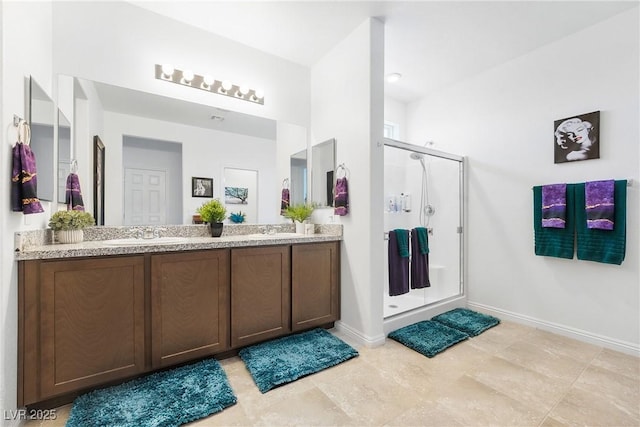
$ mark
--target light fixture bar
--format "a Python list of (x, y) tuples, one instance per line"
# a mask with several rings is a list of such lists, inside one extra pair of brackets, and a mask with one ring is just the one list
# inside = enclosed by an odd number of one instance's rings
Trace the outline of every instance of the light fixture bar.
[[(159, 64), (155, 64), (155, 78), (161, 80), (178, 84), (182, 86), (186, 86), (221, 95), (228, 96), (257, 104), (264, 105), (264, 97), (260, 90), (253, 89), (249, 89), (243, 86), (241, 91), (240, 86), (232, 84), (227, 90), (223, 86), (223, 81), (215, 80), (209, 85), (205, 82), (205, 77), (186, 70), (181, 70), (165, 65), (165, 71), (171, 71), (170, 75), (163, 72), (163, 66)], [(228, 87), (228, 82), (225, 81), (225, 87)], [(191, 78), (191, 80), (185, 80), (185, 74), (187, 78)]]

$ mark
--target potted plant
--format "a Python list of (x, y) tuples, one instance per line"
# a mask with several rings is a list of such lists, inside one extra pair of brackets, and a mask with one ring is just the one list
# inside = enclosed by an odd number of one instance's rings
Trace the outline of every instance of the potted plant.
[(51, 217), (48, 225), (56, 232), (57, 238), (60, 243), (77, 243), (83, 241), (84, 237), (83, 228), (94, 225), (95, 223), (94, 217), (88, 212), (73, 210), (62, 210), (54, 213)]
[(210, 224), (212, 236), (215, 237), (220, 237), (222, 233), (223, 227), (222, 221), (226, 218), (226, 209), (219, 199), (214, 199), (202, 204), (196, 211), (204, 222)]
[(311, 204), (295, 204), (286, 208), (286, 209), (283, 215), (287, 218), (291, 219), (295, 223), (296, 227), (296, 233), (305, 234), (304, 227), (304, 222), (310, 217), (314, 210), (315, 206)]

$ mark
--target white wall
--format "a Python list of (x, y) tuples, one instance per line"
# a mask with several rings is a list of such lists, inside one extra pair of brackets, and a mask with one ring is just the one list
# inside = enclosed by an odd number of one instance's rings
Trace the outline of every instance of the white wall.
[(384, 25), (376, 19), (369, 19), (362, 24), (321, 59), (311, 70), (311, 142), (316, 143), (336, 137), (337, 163), (344, 163), (349, 172), (350, 214), (337, 219), (343, 224), (344, 237), (341, 262), (342, 308), (340, 326), (366, 342), (377, 345), (384, 338), (382, 330), (383, 317), (382, 308), (383, 279), (382, 258), (383, 232), (382, 210), (376, 208), (382, 205), (383, 168), (382, 125), (383, 121)]
[(258, 197), (261, 215), (258, 221), (266, 223), (275, 222), (280, 209), (280, 200), (277, 194), (278, 182), (275, 169), (276, 141), (166, 122), (109, 112), (104, 112), (104, 120), (103, 141), (105, 145), (105, 161), (108, 166), (107, 174), (105, 178), (105, 216), (107, 225), (120, 225), (122, 221), (123, 204), (122, 191), (122, 136), (127, 135), (182, 143), (182, 165), (183, 223), (189, 224), (195, 211), (202, 203), (203, 199), (191, 197), (191, 177), (214, 177), (214, 197), (224, 201), (224, 167), (257, 170), (260, 181), (260, 190)]
[[(33, 75), (47, 94), (52, 95), (51, 65), (52, 61), (51, 41), (52, 27), (51, 21), (52, 11), (51, 4), (35, 2), (1, 2), (0, 11), (2, 42), (1, 102), (2, 144), (3, 148), (0, 152), (0, 176), (7, 177), (11, 176), (11, 146), (15, 143), (16, 135), (12, 123), (14, 113), (24, 118), (26, 114), (25, 95), (25, 76)], [(42, 203), (46, 213), (26, 216), (11, 212), (9, 205), (10, 186), (9, 179), (2, 179), (0, 186), (0, 197), (2, 208), (0, 209), (1, 235), (0, 282), (2, 286), (0, 293), (0, 332), (2, 351), (0, 351), (0, 410), (10, 410), (16, 408), (17, 342), (17, 265), (13, 259), (14, 231), (22, 229), (35, 229), (44, 227), (50, 215), (51, 203)]]
[[(436, 140), (439, 149), (467, 155), (469, 160), (468, 288), (470, 304), (510, 317), (609, 346), (638, 352), (640, 340), (639, 248), (639, 113), (639, 20), (638, 7), (548, 45), (408, 106), (408, 139), (413, 140)], [(532, 186), (560, 182), (580, 182), (610, 178), (634, 178), (634, 186), (628, 189), (626, 261), (620, 266), (536, 256), (533, 251)], [(553, 123), (556, 119), (601, 110), (601, 159), (553, 165)]]
[(406, 109), (407, 105), (388, 96), (385, 96), (384, 101), (384, 121), (393, 123), (398, 126), (398, 134), (394, 139), (405, 142), (409, 142), (406, 138), (407, 125), (406, 120)]
[[(53, 3), (54, 21), (54, 72), (83, 78), (198, 103), (307, 126), (309, 119), (309, 69), (285, 60), (154, 13), (125, 2), (102, 2), (68, 1)], [(200, 74), (210, 73), (219, 80), (227, 79), (235, 83), (247, 82), (251, 87), (262, 88), (265, 93), (265, 104), (261, 105), (168, 83), (154, 79), (154, 65), (168, 62), (180, 69), (189, 68)]]
[[(307, 148), (307, 128), (279, 121), (277, 122), (276, 135), (277, 142), (276, 145), (276, 174), (279, 184), (287, 177), (290, 181), (290, 189), (292, 179), (291, 175), (290, 160), (290, 156)], [(281, 197), (281, 187), (273, 197)], [(284, 217), (280, 217), (280, 221), (285, 222), (290, 222), (290, 220), (285, 220)]]

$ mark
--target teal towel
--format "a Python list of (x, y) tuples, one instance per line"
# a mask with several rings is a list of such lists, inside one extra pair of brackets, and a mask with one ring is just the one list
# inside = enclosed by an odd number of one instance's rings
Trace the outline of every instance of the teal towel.
[(572, 259), (574, 255), (574, 239), (575, 203), (575, 186), (578, 184), (567, 184), (566, 191), (566, 205), (565, 228), (552, 228), (542, 227), (542, 186), (535, 186), (533, 189), (533, 209), (534, 225), (535, 247), (535, 254), (541, 256), (548, 256), (561, 258)]
[(428, 238), (427, 229), (423, 227), (417, 227), (414, 229), (417, 235), (419, 246), (420, 254), (424, 255), (429, 253)]
[(626, 244), (626, 212), (627, 180), (616, 180), (614, 186), (614, 195), (615, 205), (613, 230), (591, 229), (587, 228), (587, 216), (585, 208), (585, 184), (576, 184), (575, 195), (576, 199), (575, 203), (576, 209), (575, 215), (577, 243), (577, 259), (620, 265), (625, 258)]
[(408, 230), (404, 229), (395, 229), (396, 236), (397, 240), (398, 250), (400, 257), (405, 258), (409, 258), (409, 234)]

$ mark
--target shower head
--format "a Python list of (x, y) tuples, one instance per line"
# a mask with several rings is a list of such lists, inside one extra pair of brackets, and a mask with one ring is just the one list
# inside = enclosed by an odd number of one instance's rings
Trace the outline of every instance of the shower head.
[(420, 153), (415, 152), (411, 152), (410, 154), (410, 158), (416, 160), (422, 160), (424, 157), (424, 155)]

